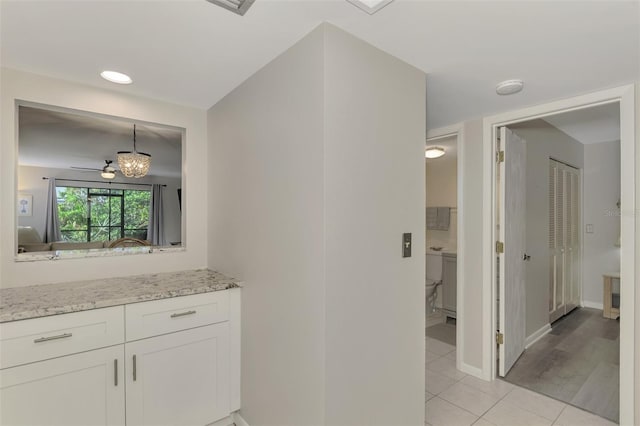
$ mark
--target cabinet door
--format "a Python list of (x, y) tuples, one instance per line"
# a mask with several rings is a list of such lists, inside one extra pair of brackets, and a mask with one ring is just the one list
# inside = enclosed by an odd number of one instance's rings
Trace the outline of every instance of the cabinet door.
[(116, 346), (0, 370), (0, 425), (58, 425), (62, 426), (125, 425), (124, 370), (123, 366), (124, 352), (123, 345)]
[(442, 286), (443, 298), (443, 308), (451, 315), (455, 315), (457, 308), (457, 259), (454, 257), (450, 257), (443, 255), (443, 282)]
[(229, 412), (229, 324), (225, 322), (146, 339), (126, 344), (125, 348), (127, 364), (126, 376), (127, 389), (126, 400), (127, 426), (141, 425), (205, 425), (227, 416)]

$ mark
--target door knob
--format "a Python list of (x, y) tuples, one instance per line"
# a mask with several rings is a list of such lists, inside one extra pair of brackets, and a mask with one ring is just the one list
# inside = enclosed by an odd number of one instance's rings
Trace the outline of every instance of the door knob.
[(526, 254), (527, 253), (523, 254), (523, 260), (525, 261), (529, 261), (531, 257), (532, 256), (528, 255)]

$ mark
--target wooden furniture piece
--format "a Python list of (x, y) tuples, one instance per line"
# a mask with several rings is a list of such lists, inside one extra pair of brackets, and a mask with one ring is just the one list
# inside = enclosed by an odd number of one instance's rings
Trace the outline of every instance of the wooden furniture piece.
[(0, 323), (0, 425), (131, 425), (206, 425), (223, 419), (239, 408), (239, 350), (230, 342), (239, 338), (240, 288), (205, 293), (9, 322)]
[(603, 318), (616, 319), (620, 316), (619, 304), (620, 298), (620, 293), (615, 293), (617, 296), (617, 308), (614, 304), (614, 280), (620, 280), (620, 272), (614, 272), (610, 273), (603, 274)]

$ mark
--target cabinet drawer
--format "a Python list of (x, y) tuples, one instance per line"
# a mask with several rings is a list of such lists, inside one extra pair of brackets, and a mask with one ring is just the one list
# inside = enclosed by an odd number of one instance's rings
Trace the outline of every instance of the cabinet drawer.
[(11, 322), (0, 324), (0, 369), (66, 355), (122, 343), (124, 342), (124, 314), (122, 306), (113, 307)]
[(210, 324), (227, 321), (229, 316), (229, 291), (218, 291), (195, 295), (185, 296), (126, 305), (126, 340), (131, 341)]

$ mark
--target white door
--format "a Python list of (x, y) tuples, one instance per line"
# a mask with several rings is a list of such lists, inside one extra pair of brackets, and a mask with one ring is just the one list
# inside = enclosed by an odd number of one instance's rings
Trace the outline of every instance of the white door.
[(127, 343), (125, 348), (127, 364), (126, 377), (127, 389), (126, 400), (127, 426), (148, 425), (206, 425), (229, 415), (229, 335), (228, 322), (225, 322)]
[(566, 280), (565, 257), (565, 220), (564, 207), (565, 191), (566, 187), (565, 183), (565, 174), (563, 164), (554, 160), (550, 160), (549, 171), (549, 238), (550, 260), (549, 303), (549, 322), (552, 323), (565, 314), (565, 284)]
[(526, 142), (505, 127), (500, 127), (500, 147), (504, 154), (504, 161), (499, 164), (499, 241), (504, 243), (504, 250), (499, 255), (499, 332), (503, 337), (503, 343), (499, 345), (499, 375), (504, 377), (508, 372), (524, 350), (525, 342), (526, 297), (525, 292), (525, 248), (526, 166)]
[(581, 297), (581, 280), (582, 258), (580, 243), (580, 174), (579, 170), (550, 158), (549, 163), (549, 240), (550, 258), (549, 305), (549, 322), (552, 323), (579, 305)]
[(125, 425), (125, 402), (123, 365), (124, 355), (123, 345), (111, 347), (0, 370), (0, 424), (13, 426), (24, 425), (53, 426)]

